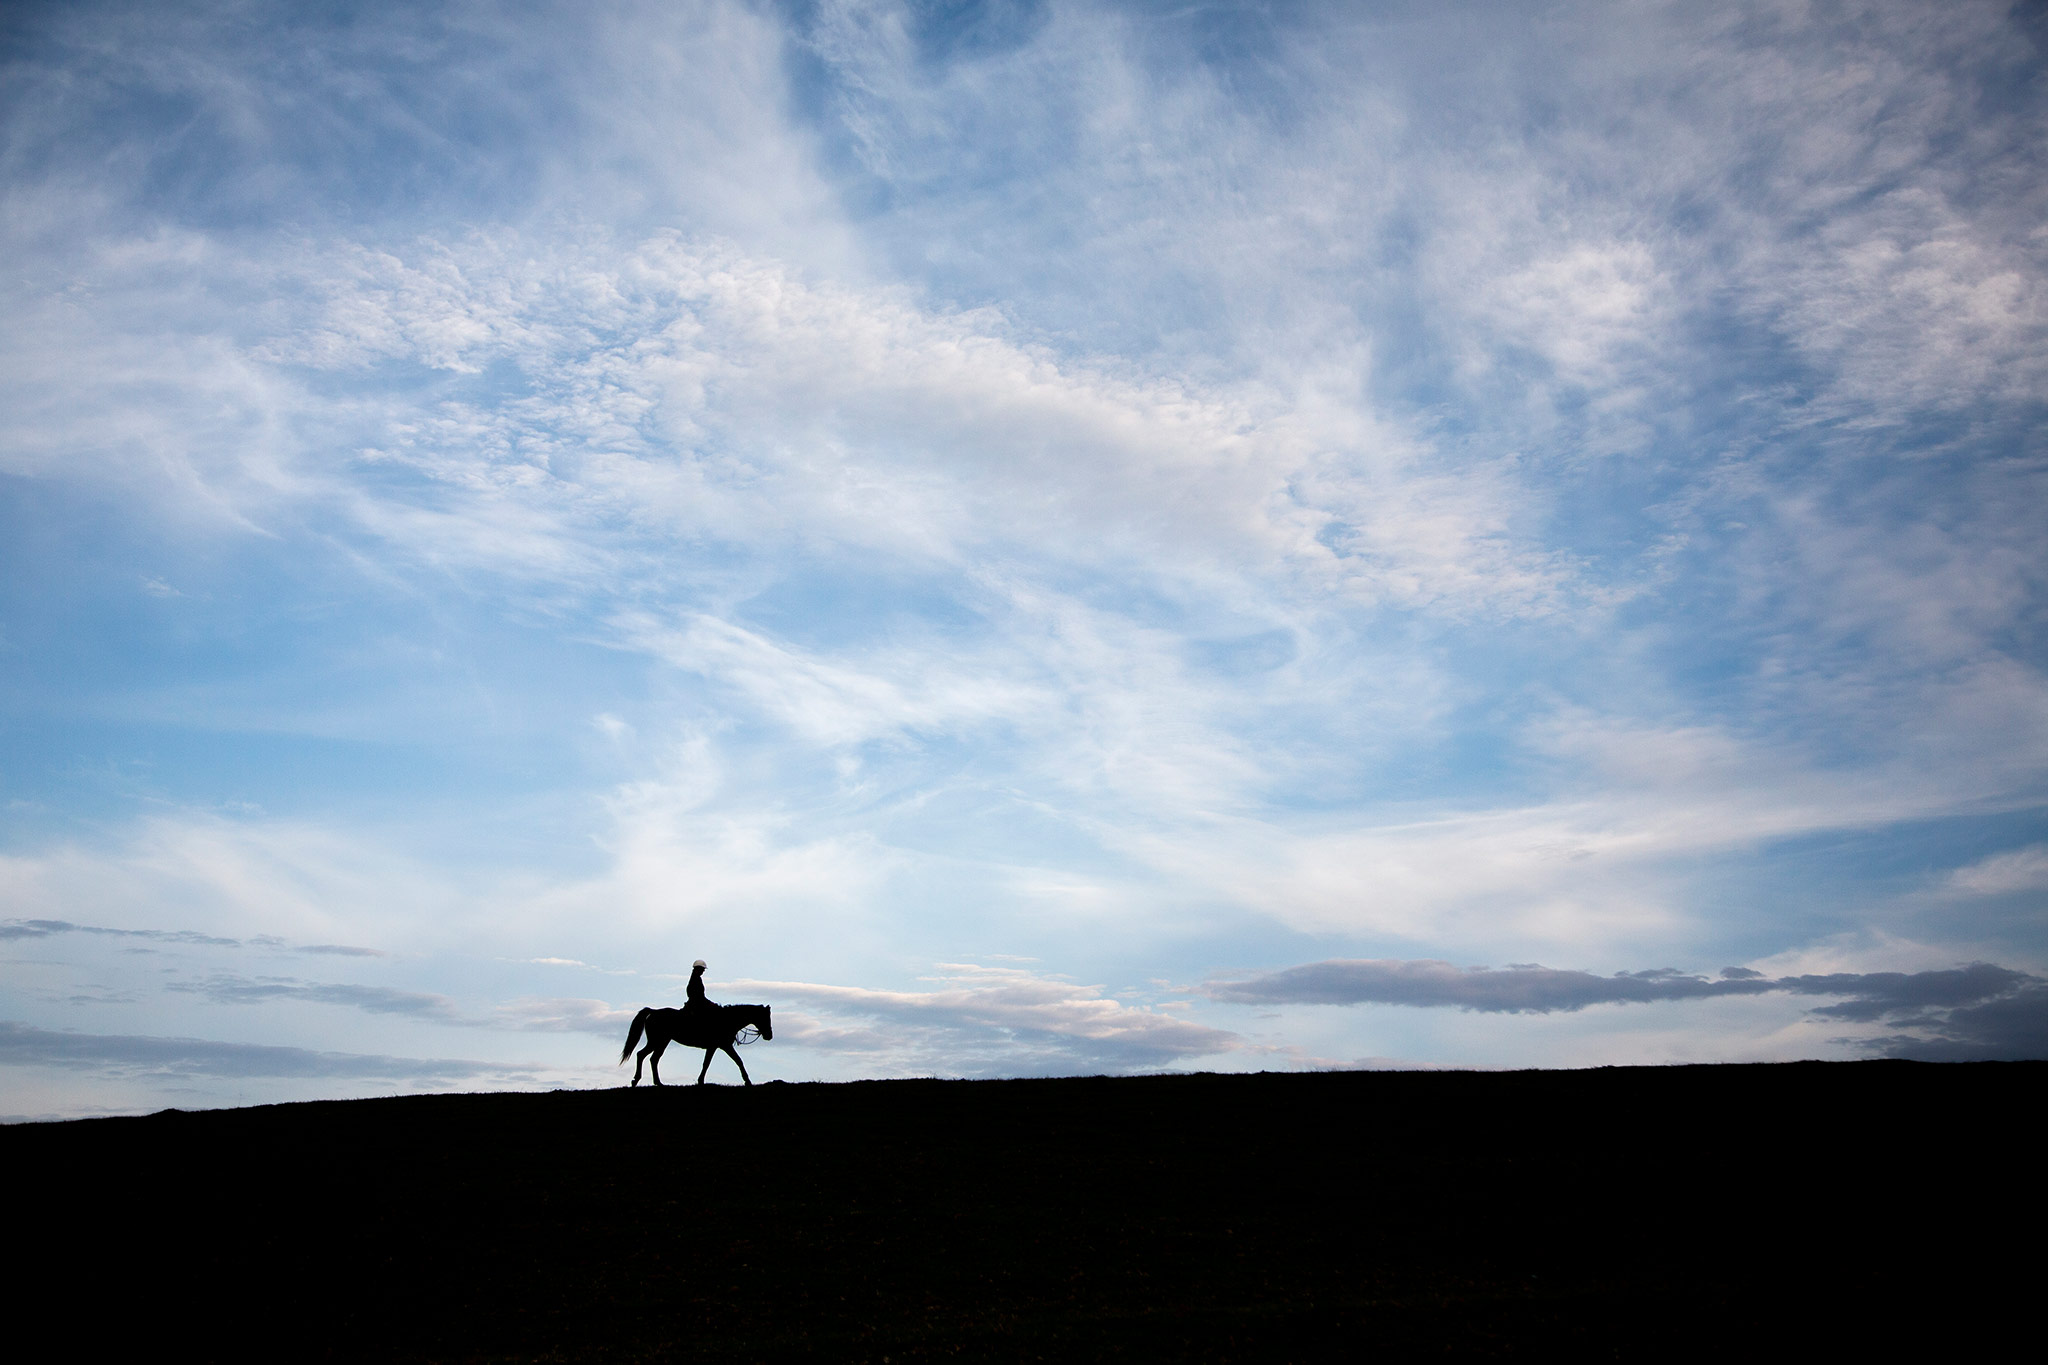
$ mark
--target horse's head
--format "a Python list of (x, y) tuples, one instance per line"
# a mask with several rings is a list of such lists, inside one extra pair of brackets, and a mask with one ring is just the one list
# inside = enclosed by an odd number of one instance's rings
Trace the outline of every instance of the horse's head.
[(773, 1034), (770, 1006), (761, 1004), (740, 1004), (726, 1007), (726, 1020), (730, 1023), (738, 1022), (734, 1040), (742, 1044), (771, 1039)]

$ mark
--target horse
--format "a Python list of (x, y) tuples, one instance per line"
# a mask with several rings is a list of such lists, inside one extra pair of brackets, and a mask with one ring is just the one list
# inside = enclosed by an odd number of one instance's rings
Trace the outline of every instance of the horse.
[(697, 1083), (702, 1084), (715, 1052), (722, 1050), (736, 1062), (747, 1085), (753, 1084), (734, 1046), (739, 1034), (751, 1026), (763, 1041), (773, 1037), (770, 1006), (758, 1004), (729, 1005), (705, 1005), (700, 1018), (682, 1009), (646, 1007), (635, 1016), (619, 1062), (621, 1066), (645, 1033), (646, 1045), (639, 1054), (632, 1085), (640, 1084), (642, 1064), (650, 1065), (655, 1086), (661, 1086), (658, 1063), (670, 1042), (704, 1049), (704, 1060)]

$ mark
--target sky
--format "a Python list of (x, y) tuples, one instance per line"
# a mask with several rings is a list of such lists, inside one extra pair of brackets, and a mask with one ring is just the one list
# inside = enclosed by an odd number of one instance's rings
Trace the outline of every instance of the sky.
[(2048, 11), (2009, 4), (699, 2), (650, 4), (11, 4), (0, 26), (0, 1116), (14, 1120), (433, 1090), (608, 1086), (633, 1012), (678, 1003), (695, 957), (714, 1000), (771, 1004), (776, 1036), (744, 1052), (755, 1079), (2048, 1057)]

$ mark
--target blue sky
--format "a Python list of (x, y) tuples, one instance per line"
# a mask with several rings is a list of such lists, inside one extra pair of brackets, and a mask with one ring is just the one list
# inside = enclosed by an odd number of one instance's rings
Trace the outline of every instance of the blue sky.
[(2007, 5), (698, 4), (577, 6), (15, 5), (1, 29), (5, 362), (0, 368), (0, 1113), (23, 1118), (428, 1088), (605, 1084), (632, 1010), (675, 1001), (700, 955), (716, 999), (772, 1002), (779, 1030), (749, 1066), (784, 1079), (1332, 1066), (1501, 1066), (2048, 1053), (2048, 679), (2043, 634), (2048, 218), (2041, 14)]

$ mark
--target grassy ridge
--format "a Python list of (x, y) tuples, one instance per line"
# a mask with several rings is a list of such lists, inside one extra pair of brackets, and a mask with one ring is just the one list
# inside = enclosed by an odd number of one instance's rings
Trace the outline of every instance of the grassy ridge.
[(2023, 1117), (2048, 1064), (1956, 1066), (1865, 1063), (1504, 1073), (1342, 1073), (717, 1087), (391, 1098), (0, 1129), (33, 1268), (16, 1278), (17, 1303), (88, 1338), (191, 1347), (218, 1358), (541, 1359), (1302, 1359), (1570, 1355), (1664, 1360), (1792, 1349), (1898, 1348), (1917, 1333), (1938, 1333), (1945, 1354), (2024, 1305), (2036, 1268), (2005, 1251), (1999, 1234), (2031, 1218), (2036, 1139)]

